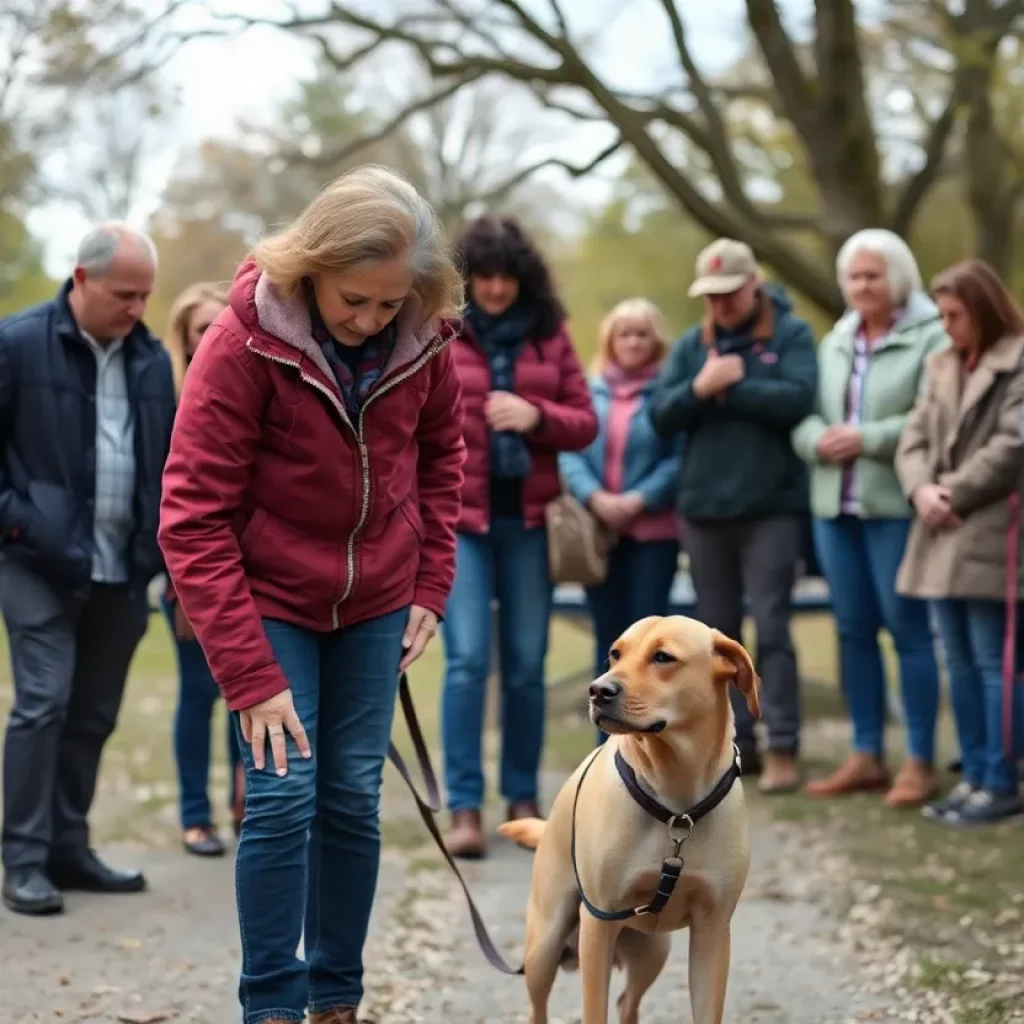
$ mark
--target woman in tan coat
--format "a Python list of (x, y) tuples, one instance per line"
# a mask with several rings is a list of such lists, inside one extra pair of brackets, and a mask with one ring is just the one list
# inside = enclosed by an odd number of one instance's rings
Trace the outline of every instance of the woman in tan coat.
[(990, 266), (975, 259), (948, 269), (933, 282), (932, 290), (952, 346), (927, 357), (925, 390), (910, 416), (898, 449), (896, 465), (901, 484), (917, 513), (897, 580), (899, 592), (931, 600), (949, 668), (951, 697), (962, 751), (963, 779), (946, 798), (925, 807), (924, 814), (934, 820), (957, 826), (994, 823), (1023, 815), (1012, 748), (1019, 745), (1021, 706), (1013, 662), (1003, 665), (1013, 620), (1009, 615), (1021, 596), (1020, 495), (1024, 470), (1021, 418), (1024, 395), (1024, 315)]

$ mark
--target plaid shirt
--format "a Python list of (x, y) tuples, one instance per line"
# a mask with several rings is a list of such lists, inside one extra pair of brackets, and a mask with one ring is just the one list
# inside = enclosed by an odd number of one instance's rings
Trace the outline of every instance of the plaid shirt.
[(83, 336), (96, 358), (96, 418), (95, 499), (93, 532), (94, 544), (92, 579), (97, 582), (118, 584), (128, 581), (128, 547), (134, 523), (135, 466), (134, 427), (127, 391), (123, 340), (116, 340), (103, 347), (83, 331)]
[[(864, 390), (871, 355), (886, 339), (880, 339), (873, 345), (868, 342), (865, 323), (861, 321), (855, 333), (851, 375), (848, 383), (845, 424), (859, 427), (862, 423)], [(843, 514), (860, 515), (860, 504), (856, 460), (845, 463), (842, 471), (840, 508)], [(903, 307), (893, 311), (890, 322), (890, 334), (905, 314)]]
[(325, 324), (315, 303), (311, 301), (309, 306), (313, 338), (320, 346), (337, 382), (348, 413), (354, 422), (358, 417), (361, 405), (381, 376), (394, 348), (397, 336), (394, 321), (377, 335), (368, 338), (358, 346), (343, 346), (334, 339)]

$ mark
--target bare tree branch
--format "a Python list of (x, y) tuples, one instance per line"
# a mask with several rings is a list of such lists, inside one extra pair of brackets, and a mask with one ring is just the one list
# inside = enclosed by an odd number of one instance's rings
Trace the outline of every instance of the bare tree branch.
[(569, 31), (567, 19), (561, 7), (560, 0), (548, 0), (548, 2), (561, 34), (567, 41), (569, 38)]
[(300, 160), (313, 166), (337, 166), (357, 153), (391, 136), (411, 118), (417, 114), (431, 109), (454, 95), (466, 86), (482, 78), (482, 73), (478, 72), (448, 82), (427, 95), (419, 98), (401, 109), (374, 131), (358, 138), (335, 150), (313, 156), (306, 156), (300, 153), (283, 154), (287, 157)]
[(746, 0), (748, 19), (788, 118), (802, 136), (813, 134), (815, 127), (817, 105), (816, 97), (801, 67), (791, 41), (782, 23), (775, 0)]
[(920, 169), (907, 180), (898, 196), (891, 218), (892, 229), (903, 236), (908, 234), (914, 217), (924, 198), (940, 175), (949, 140), (956, 122), (957, 112), (960, 101), (960, 88), (954, 83), (942, 113), (932, 123), (924, 149), (924, 161)]
[(561, 158), (549, 157), (520, 172), (523, 181), (527, 177), (546, 167), (558, 167), (574, 178), (580, 178), (590, 173), (622, 148), (625, 140), (619, 136), (586, 163), (581, 165), (570, 163)]
[[(754, 205), (747, 196), (741, 174), (734, 158), (727, 128), (712, 95), (690, 52), (683, 23), (674, 0), (660, 0), (670, 24), (679, 60), (707, 127), (699, 131), (700, 142), (690, 132), (697, 127), (688, 117), (672, 122), (703, 148), (714, 165), (723, 191), (729, 200), (752, 215), (756, 213)], [(663, 104), (658, 106), (663, 116), (670, 108)]]

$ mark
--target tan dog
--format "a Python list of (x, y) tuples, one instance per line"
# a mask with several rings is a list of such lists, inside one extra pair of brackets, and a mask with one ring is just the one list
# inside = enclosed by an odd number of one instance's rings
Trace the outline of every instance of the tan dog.
[[(556, 798), (548, 820), (530, 819), (508, 822), (499, 831), (536, 852), (526, 921), (525, 974), (531, 1007), (531, 1024), (548, 1024), (547, 1001), (559, 966), (581, 968), (584, 1024), (607, 1024), (612, 965), (626, 967), (626, 986), (618, 1005), (621, 1024), (637, 1024), (640, 1000), (662, 970), (668, 956), (672, 931), (690, 927), (689, 984), (694, 1024), (721, 1024), (730, 959), (730, 923), (749, 869), (749, 843), (742, 785), (737, 781), (713, 810), (696, 822), (679, 852), (686, 865), (662, 912), (612, 922), (598, 919), (581, 903), (570, 851), (575, 802), (576, 860), (582, 890), (592, 905), (605, 912), (646, 906), (660, 884), (663, 860), (674, 852), (669, 827), (643, 808), (629, 792), (615, 764), (616, 749), (634, 771), (642, 789), (670, 812), (683, 815), (711, 794), (734, 765), (733, 718), (727, 686), (734, 683), (742, 692), (753, 715), (759, 717), (759, 679), (743, 646), (696, 620), (675, 616), (643, 618), (624, 633), (611, 650), (609, 670), (590, 687), (590, 716), (610, 739), (574, 772)], [(671, 829), (674, 840), (688, 834), (687, 824)]]

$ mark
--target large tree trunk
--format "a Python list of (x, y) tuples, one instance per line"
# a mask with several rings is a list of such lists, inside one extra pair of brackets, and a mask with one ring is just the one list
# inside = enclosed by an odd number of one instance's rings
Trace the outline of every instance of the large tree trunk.
[(995, 63), (995, 52), (986, 46), (983, 57), (963, 72), (964, 95), (968, 106), (965, 136), (965, 158), (967, 197), (974, 221), (976, 254), (991, 264), (1002, 277), (1006, 278), (1012, 268), (1015, 178), (1006, 150), (995, 123), (991, 100), (993, 70)]

